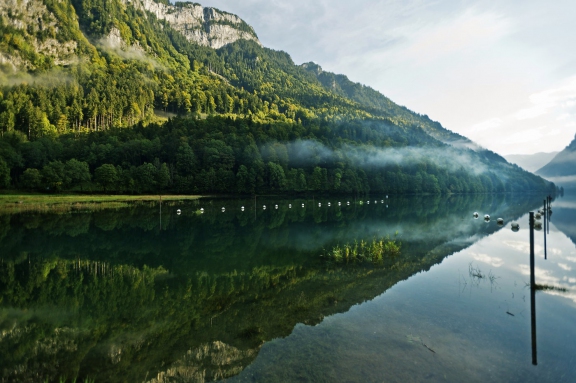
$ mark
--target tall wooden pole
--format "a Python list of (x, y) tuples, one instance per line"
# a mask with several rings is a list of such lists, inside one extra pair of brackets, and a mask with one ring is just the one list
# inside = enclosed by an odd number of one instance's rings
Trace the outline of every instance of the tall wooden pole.
[(529, 212), (530, 240), (530, 288), (531, 310), (531, 324), (532, 346), (532, 364), (537, 366), (537, 347), (536, 328), (535, 293), (536, 286), (535, 285), (534, 265), (535, 261), (534, 250), (534, 212)]

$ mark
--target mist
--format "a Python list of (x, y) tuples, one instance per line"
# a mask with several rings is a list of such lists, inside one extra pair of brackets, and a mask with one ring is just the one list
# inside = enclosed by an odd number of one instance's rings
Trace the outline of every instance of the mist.
[(69, 83), (74, 81), (73, 77), (66, 73), (59, 67), (54, 68), (45, 72), (37, 74), (30, 73), (23, 70), (11, 71), (4, 71), (0, 70), (0, 86), (15, 86), (24, 84), (31, 85), (53, 87), (60, 85)]
[(138, 42), (132, 45), (128, 45), (120, 36), (120, 31), (113, 29), (108, 37), (104, 37), (95, 42), (95, 45), (99, 48), (107, 52), (112, 53), (126, 60), (135, 60), (150, 64), (155, 68), (162, 68), (163, 66), (147, 54), (142, 46), (140, 46)]
[(340, 147), (340, 150), (332, 150), (320, 142), (309, 140), (299, 140), (286, 144), (287, 151), (290, 159), (290, 164), (295, 167), (315, 165), (327, 162), (347, 161), (362, 168), (384, 167), (391, 166), (408, 166), (423, 162), (430, 163), (452, 172), (464, 170), (475, 175), (481, 174), (488, 171), (487, 166), (475, 159), (470, 151), (457, 149), (448, 145), (440, 147), (425, 148), (421, 147), (382, 148), (363, 146), (357, 146), (346, 144)]

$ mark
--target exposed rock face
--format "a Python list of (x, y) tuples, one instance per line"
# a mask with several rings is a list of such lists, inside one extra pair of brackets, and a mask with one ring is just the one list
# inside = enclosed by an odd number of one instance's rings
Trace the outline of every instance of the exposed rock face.
[(175, 29), (182, 33), (188, 40), (206, 46), (216, 49), (241, 39), (252, 40), (260, 43), (253, 29), (241, 19), (235, 15), (220, 11), (214, 8), (204, 7), (200, 5), (191, 3), (181, 4), (177, 6), (157, 3), (153, 0), (122, 0), (126, 4), (130, 4), (136, 8), (147, 11), (155, 15), (158, 19), (165, 20)]
[[(27, 42), (35, 48), (36, 52), (43, 54), (53, 59), (54, 64), (59, 65), (65, 65), (70, 63), (75, 60), (75, 54), (77, 47), (77, 42), (72, 40), (66, 41), (59, 37), (59, 32), (58, 21), (52, 12), (47, 9), (42, 0), (0, 0), (0, 17), (4, 24), (25, 32)], [(0, 64), (6, 64), (10, 65), (15, 69), (19, 67), (25, 67), (29, 69), (34, 69), (34, 65), (23, 57), (18, 51), (0, 53)]]

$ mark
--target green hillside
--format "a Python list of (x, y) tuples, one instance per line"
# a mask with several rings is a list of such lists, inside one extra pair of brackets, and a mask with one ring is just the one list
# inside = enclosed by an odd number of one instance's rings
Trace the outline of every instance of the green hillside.
[[(133, 193), (154, 192), (251, 193), (255, 192), (392, 193), (452, 193), (553, 190), (553, 185), (506, 162), (501, 156), (480, 148), (466, 138), (444, 129), (440, 124), (396, 104), (373, 89), (350, 81), (344, 76), (324, 72), (315, 64), (295, 65), (287, 53), (261, 47), (252, 28), (232, 14), (190, 3), (151, 2), (110, 0), (32, 0), (26, 3), (11, 1), (0, 5), (0, 188), (52, 191), (66, 190)], [(197, 25), (186, 30), (174, 22), (174, 14), (200, 18)], [(209, 47), (216, 41), (219, 49)]]

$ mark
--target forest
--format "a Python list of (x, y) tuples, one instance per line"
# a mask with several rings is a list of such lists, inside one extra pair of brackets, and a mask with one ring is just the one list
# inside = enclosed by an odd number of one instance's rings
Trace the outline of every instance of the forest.
[(388, 193), (392, 194), (525, 192), (531, 190), (550, 191), (553, 186), (539, 177), (503, 162), (498, 169), (493, 166), (494, 159), (468, 149), (458, 149), (433, 139), (421, 129), (404, 129), (375, 120), (351, 121), (338, 123), (315, 121), (305, 124), (278, 122), (262, 123), (247, 119), (214, 116), (206, 119), (174, 118), (163, 124), (137, 125), (131, 129), (116, 128), (88, 134), (65, 134), (28, 141), (24, 134), (17, 132), (6, 134), (0, 140), (0, 153), (4, 159), (0, 164), (0, 172), (3, 176), (4, 187), (8, 187), (13, 176), (19, 189), (52, 193), (64, 191), (118, 193), (173, 193), (274, 194), (297, 193), (342, 194)]

